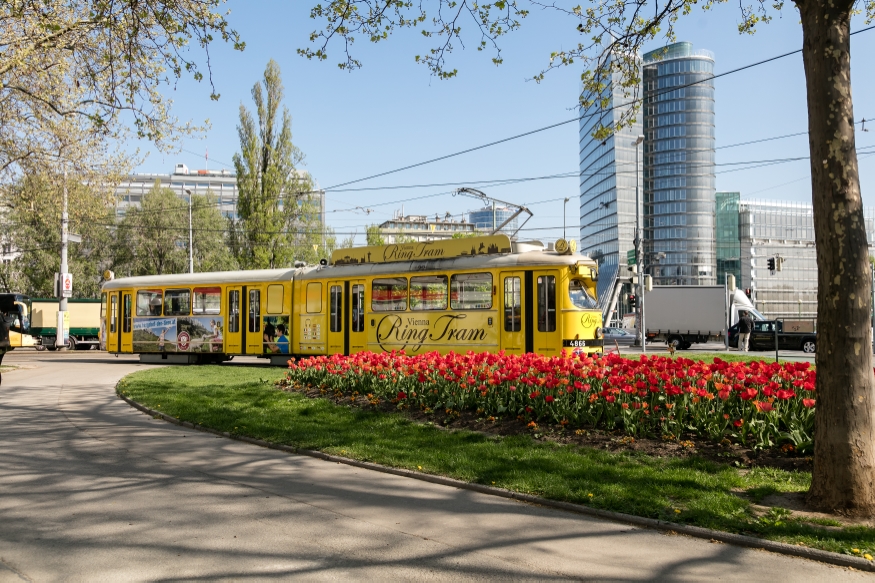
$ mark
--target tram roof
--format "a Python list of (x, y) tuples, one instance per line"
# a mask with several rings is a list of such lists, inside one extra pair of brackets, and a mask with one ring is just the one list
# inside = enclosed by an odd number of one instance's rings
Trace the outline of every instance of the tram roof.
[(267, 282), (288, 282), (302, 269), (286, 268), (278, 268), (276, 269), (227, 271), (221, 272), (213, 272), (155, 275), (120, 278), (108, 281), (103, 286), (103, 290), (110, 290), (135, 287), (139, 288), (153, 286), (163, 287), (177, 285), (204, 285), (232, 283)]
[(335, 276), (339, 278), (394, 274), (408, 274), (420, 272), (502, 268), (506, 269), (567, 266), (579, 263), (594, 267), (597, 263), (588, 257), (581, 255), (561, 255), (552, 251), (536, 250), (526, 252), (484, 256), (470, 256), (431, 260), (404, 261), (388, 263), (324, 266), (304, 270), (294, 277), (301, 280), (322, 279)]
[(561, 255), (552, 251), (536, 250), (498, 255), (394, 262), (373, 264), (310, 266), (299, 268), (283, 268), (263, 270), (249, 270), (141, 276), (115, 279), (104, 283), (102, 290), (110, 290), (131, 288), (207, 285), (235, 283), (266, 282), (287, 282), (295, 279), (306, 280), (333, 278), (361, 277), (374, 275), (405, 274), (433, 271), (445, 271), (501, 268), (506, 269), (567, 266), (580, 263), (595, 267), (595, 261), (584, 255)]

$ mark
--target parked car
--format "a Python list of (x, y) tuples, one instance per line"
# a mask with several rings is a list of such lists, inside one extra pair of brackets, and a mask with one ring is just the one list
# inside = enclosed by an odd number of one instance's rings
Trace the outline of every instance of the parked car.
[(635, 331), (632, 331), (621, 328), (613, 327), (608, 327), (603, 329), (605, 346), (613, 345), (615, 342), (620, 345), (630, 345), (634, 343), (636, 336)]
[[(800, 350), (811, 355), (816, 352), (816, 333), (813, 322), (782, 320), (765, 321), (755, 321), (753, 330), (750, 335), (749, 350), (775, 350), (775, 326), (777, 326), (778, 338), (778, 346), (780, 350)], [(737, 324), (729, 329), (729, 345), (738, 349), (738, 328)]]

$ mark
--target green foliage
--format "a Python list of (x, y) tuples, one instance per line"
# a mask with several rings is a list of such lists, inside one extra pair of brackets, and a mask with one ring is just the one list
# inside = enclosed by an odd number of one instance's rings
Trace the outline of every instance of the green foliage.
[[(221, 0), (162, 0), (158, 2), (112, 2), (85, 0), (18, 0), (3, 3), (3, 25), (0, 29), (0, 100), (0, 122), (4, 130), (0, 140), (0, 172), (17, 173), (39, 170), (63, 160), (85, 173), (90, 162), (103, 156), (110, 140), (120, 141), (132, 135), (150, 140), (160, 147), (195, 129), (175, 118), (170, 111), (171, 102), (158, 90), (187, 74), (199, 81), (205, 78), (195, 59), (198, 48), (207, 56), (208, 47), (218, 38), (241, 51), (245, 44), (228, 24)], [(219, 98), (208, 74), (212, 98)]]
[[(21, 251), (21, 256), (0, 269), (0, 287), (4, 291), (25, 293), (34, 297), (53, 297), (54, 275), (60, 269), (61, 220), (64, 180), (63, 176), (44, 174), (26, 176), (0, 191), (0, 207), (6, 209), (5, 215), (0, 216), (0, 223), (13, 246)], [(111, 262), (111, 248), (112, 234), (109, 228), (113, 222), (114, 209), (99, 189), (90, 187), (71, 177), (67, 180), (69, 233), (82, 235), (82, 243), (68, 243), (68, 265), (74, 279), (74, 297), (98, 297), (102, 270)]]
[(366, 242), (368, 246), (378, 246), (386, 244), (380, 228), (376, 225), (372, 225), (367, 226), (366, 235)]
[(238, 130), (241, 150), (233, 159), (237, 175), (239, 220), (232, 225), (232, 247), (240, 268), (257, 269), (291, 266), (295, 260), (313, 261), (318, 258), (325, 234), (320, 213), (319, 199), (308, 174), (296, 168), (303, 163), (304, 155), (292, 142), (291, 116), (287, 108), (279, 109), (285, 95), (279, 65), (271, 59), (265, 70), (262, 84), (256, 83), (251, 91), (256, 107), (256, 119), (241, 103)]
[(539, 441), (527, 435), (503, 437), (459, 430), (449, 431), (409, 421), (404, 415), (335, 405), (327, 398), (314, 400), (298, 393), (277, 390), (264, 381), (277, 381), (284, 375), (283, 369), (253, 371), (247, 367), (215, 366), (161, 368), (133, 373), (119, 383), (118, 391), (136, 401), (174, 417), (225, 432), (431, 474), (440, 475), (592, 507), (745, 534), (837, 552), (875, 548), (875, 529), (864, 527), (823, 527), (777, 509), (757, 519), (750, 502), (736, 492), (803, 493), (810, 483), (810, 474), (757, 467), (745, 473), (731, 466), (713, 463), (694, 456), (685, 458), (653, 457), (636, 453), (616, 453)]
[[(157, 180), (152, 189), (143, 195), (140, 207), (131, 207), (119, 224), (117, 237), (113, 248), (114, 258), (113, 268), (119, 276), (149, 275), (188, 272), (188, 247), (189, 237), (188, 202), (169, 189), (162, 188)], [(192, 199), (192, 232), (195, 270), (199, 272), (236, 269), (236, 263), (229, 250), (225, 231), (226, 223), (212, 195), (194, 195)]]

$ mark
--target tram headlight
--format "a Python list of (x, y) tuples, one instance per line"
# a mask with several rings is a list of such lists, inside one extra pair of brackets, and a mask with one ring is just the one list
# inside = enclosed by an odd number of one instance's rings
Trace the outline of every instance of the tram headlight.
[(595, 333), (595, 337), (596, 339), (600, 339), (603, 338), (603, 328), (599, 327), (600, 328), (596, 328)]

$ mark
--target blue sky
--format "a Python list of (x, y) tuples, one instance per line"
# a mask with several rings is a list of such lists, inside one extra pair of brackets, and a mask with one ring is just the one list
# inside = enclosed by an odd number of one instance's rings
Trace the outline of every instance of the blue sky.
[[(204, 152), (209, 149), (209, 168), (227, 168), (239, 146), (236, 129), (240, 102), (252, 109), (250, 90), (260, 79), (270, 57), (281, 65), (288, 107), (293, 118), (293, 142), (306, 153), (306, 169), (325, 188), (515, 135), (575, 117), (580, 69), (573, 67), (551, 72), (540, 85), (529, 80), (546, 65), (551, 51), (574, 46), (579, 41), (574, 22), (552, 12), (533, 11), (520, 30), (502, 38), (504, 64), (497, 67), (490, 62), (491, 53), (475, 51), (477, 36), (467, 37), (467, 49), (456, 48), (448, 63), (459, 70), (458, 78), (441, 82), (413, 60), (432, 46), (416, 32), (403, 32), (376, 46), (361, 40), (354, 49), (364, 68), (350, 73), (338, 69), (342, 46), (330, 44), (328, 62), (306, 61), (295, 50), (309, 44), (308, 35), (322, 23), (309, 19), (309, 9), (317, 0), (232, 0), (230, 21), (248, 45), (242, 54), (217, 44), (212, 48), (213, 78), (221, 101), (209, 101), (209, 87), (189, 80), (165, 91), (179, 117), (199, 122), (209, 118), (212, 127), (204, 140), (186, 139), (179, 154), (150, 153), (148, 144), (137, 144), (149, 157), (134, 171), (168, 173), (178, 161), (193, 169), (205, 167)], [(564, 197), (572, 197), (567, 206), (568, 236), (577, 238), (578, 177), (487, 187), (472, 182), (572, 173), (578, 171), (578, 125), (570, 124), (459, 157), (358, 184), (347, 188), (412, 186), (440, 183), (470, 184), (497, 198), (528, 205), (535, 214), (522, 237), (554, 240), (562, 235)], [(721, 147), (757, 139), (803, 132), (807, 129), (804, 75), (800, 54), (716, 80), (717, 164), (808, 155), (806, 135), (735, 148)], [(798, 13), (789, 3), (783, 14), (751, 37), (737, 34), (738, 8), (723, 4), (706, 13), (697, 8), (678, 25), (677, 38), (715, 52), (717, 74), (802, 47)], [(356, 233), (361, 244), (366, 225), (387, 220), (403, 206), (405, 214), (460, 214), (480, 206), (475, 199), (451, 196), (452, 186), (358, 191), (329, 190), (326, 197), (327, 223), (341, 235)], [(752, 170), (722, 173), (718, 165), (717, 189), (741, 192), (743, 197), (773, 200), (811, 201), (807, 160)], [(857, 148), (875, 144), (875, 84), (869, 60), (875, 53), (874, 30), (852, 36), (852, 84), (856, 118), (872, 119), (871, 132), (857, 132)], [(864, 204), (875, 207), (875, 155), (860, 158)], [(852, 30), (864, 28), (863, 17), (854, 18)]]

